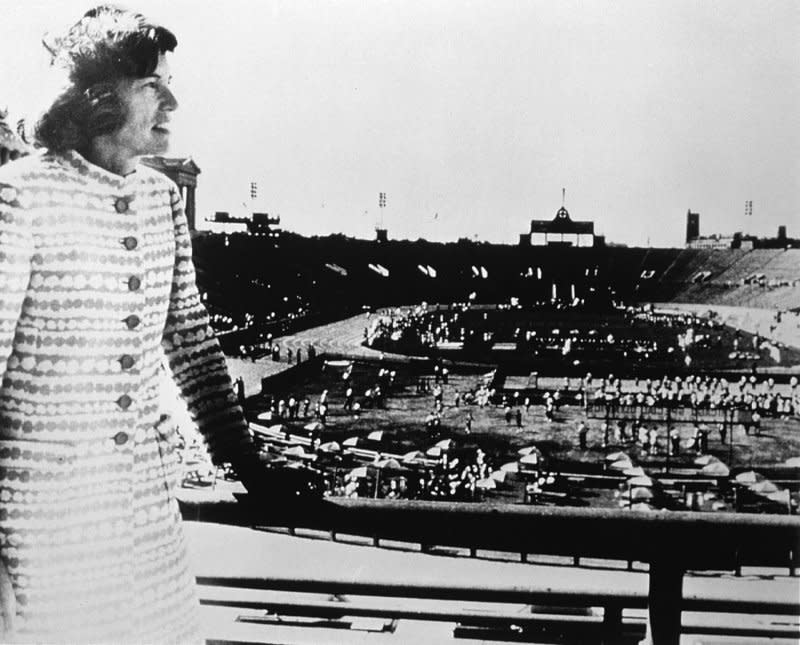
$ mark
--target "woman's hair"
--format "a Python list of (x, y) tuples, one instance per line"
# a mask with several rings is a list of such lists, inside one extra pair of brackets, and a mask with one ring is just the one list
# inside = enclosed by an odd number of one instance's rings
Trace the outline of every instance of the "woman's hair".
[(117, 83), (124, 78), (143, 78), (153, 73), (158, 63), (159, 55), (175, 49), (177, 40), (173, 33), (165, 28), (151, 23), (140, 14), (109, 5), (102, 5), (88, 11), (64, 36), (44, 39), (43, 43), (51, 56), (51, 64), (66, 68), (70, 86), (61, 93), (39, 119), (34, 128), (35, 143), (54, 151), (63, 151), (69, 149), (85, 150), (94, 137), (114, 132), (122, 126), (125, 116), (123, 108), (116, 91)]

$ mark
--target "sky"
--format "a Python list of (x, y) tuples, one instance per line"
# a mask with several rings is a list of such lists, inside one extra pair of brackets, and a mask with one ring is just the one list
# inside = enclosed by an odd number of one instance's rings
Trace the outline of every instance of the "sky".
[[(371, 239), (378, 223), (388, 229), (390, 239), (449, 241), (465, 238), (515, 244), (533, 219), (552, 219), (564, 200), (573, 220), (592, 221), (609, 242), (638, 246), (682, 246), (687, 209), (700, 213), (701, 234), (743, 232), (771, 236), (784, 224), (790, 236), (800, 237), (800, 4), (795, 0), (622, 0), (618, 1), (486, 0), (141, 0), (123, 3), (172, 29), (180, 41), (171, 61), (179, 107), (174, 119), (171, 156), (191, 156), (202, 170), (197, 191), (198, 227), (217, 210), (241, 216), (256, 210), (280, 216), (282, 228), (307, 235), (337, 233)], [(60, 83), (39, 41), (46, 32), (61, 33), (93, 4), (71, 0), (0, 0), (0, 107), (7, 106), (13, 118), (39, 113)], [(753, 217), (744, 216), (747, 200), (753, 201)], [(386, 193), (386, 208), (378, 208), (378, 193)], [(257, 199), (250, 199), (250, 182), (258, 185)]]

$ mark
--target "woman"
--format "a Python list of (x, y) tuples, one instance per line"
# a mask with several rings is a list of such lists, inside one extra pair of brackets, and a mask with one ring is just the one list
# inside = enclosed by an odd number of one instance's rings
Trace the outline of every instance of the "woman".
[(70, 84), (36, 125), (36, 139), (43, 151), (0, 169), (0, 599), (5, 637), (40, 642), (198, 642), (197, 603), (176, 501), (175, 430), (159, 404), (164, 357), (195, 422), (204, 435), (214, 463), (231, 462), (248, 484), (259, 478), (258, 460), (221, 353), (196, 290), (189, 235), (178, 188), (164, 176), (137, 163), (140, 156), (166, 152), (169, 139), (169, 120), (178, 103), (171, 91), (168, 56), (178, 43), (171, 32), (133, 12), (102, 6), (88, 12), (66, 35), (47, 44), (55, 63), (65, 66)]

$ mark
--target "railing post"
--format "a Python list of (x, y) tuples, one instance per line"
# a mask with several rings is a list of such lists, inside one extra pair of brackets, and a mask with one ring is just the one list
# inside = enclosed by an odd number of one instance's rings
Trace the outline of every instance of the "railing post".
[(648, 604), (649, 610), (649, 619), (648, 623), (649, 641), (653, 645), (679, 645), (681, 628), (682, 583), (685, 570), (680, 564), (668, 558), (657, 558), (650, 563)]
[(621, 605), (608, 603), (603, 607), (603, 644), (611, 645), (620, 642), (622, 633), (622, 612), (623, 608)]

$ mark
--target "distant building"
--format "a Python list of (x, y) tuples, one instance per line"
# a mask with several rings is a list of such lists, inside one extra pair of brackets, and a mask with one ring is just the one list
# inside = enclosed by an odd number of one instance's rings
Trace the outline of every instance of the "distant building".
[(190, 231), (196, 230), (196, 205), (195, 192), (197, 184), (197, 177), (201, 171), (191, 157), (185, 158), (168, 158), (157, 156), (145, 157), (141, 159), (142, 163), (166, 175), (178, 185), (183, 201), (188, 226)]
[(232, 217), (229, 212), (221, 211), (217, 211), (211, 221), (215, 224), (232, 225), (243, 225), (249, 235), (254, 235), (276, 237), (280, 236), (280, 216), (272, 216), (267, 213), (254, 212), (251, 217)]
[(520, 235), (520, 246), (538, 246), (557, 245), (583, 247), (605, 246), (605, 238), (594, 234), (594, 223), (590, 221), (573, 221), (565, 207), (561, 206), (553, 220), (531, 220), (530, 233)]
[(686, 219), (686, 248), (699, 249), (735, 249), (748, 250), (762, 248), (795, 248), (800, 247), (800, 240), (787, 237), (786, 225), (779, 225), (776, 237), (759, 237), (752, 235), (745, 235), (741, 232), (736, 232), (729, 234), (715, 234), (707, 236), (700, 236), (700, 215), (689, 210)]
[(686, 239), (685, 241), (687, 245), (700, 237), (700, 213), (694, 213), (690, 210), (687, 211), (686, 226)]

